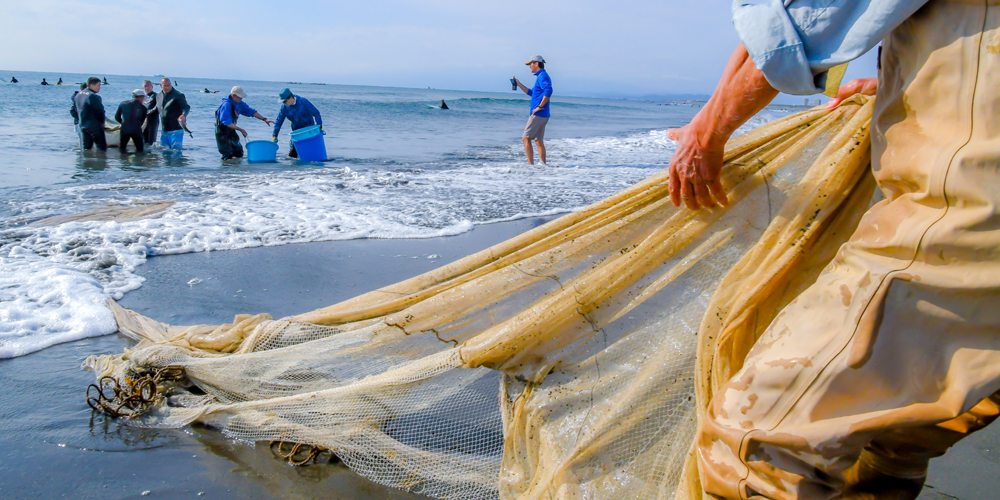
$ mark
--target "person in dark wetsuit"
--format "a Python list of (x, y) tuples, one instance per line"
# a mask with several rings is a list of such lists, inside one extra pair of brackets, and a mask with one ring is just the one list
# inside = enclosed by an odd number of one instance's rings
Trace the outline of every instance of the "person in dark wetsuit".
[(62, 78), (59, 78), (56, 85), (63, 85), (63, 81)]
[(107, 85), (108, 83), (107, 79), (105, 78), (107, 77), (104, 77), (103, 82), (103, 84)]
[(255, 110), (242, 101), (247, 95), (240, 86), (235, 86), (216, 111), (215, 132), (218, 148), (223, 160), (234, 158), (241, 158), (245, 155), (237, 132), (242, 134), (245, 139), (248, 133), (237, 125), (239, 115), (257, 118), (270, 125), (275, 123), (261, 115)]
[(143, 103), (147, 110), (146, 121), (143, 130), (143, 137), (145, 145), (151, 145), (155, 143), (159, 126), (159, 113), (156, 107), (156, 102), (157, 94), (150, 79), (143, 82), (143, 88), (145, 95)]
[(41, 80), (41, 85), (46, 86), (51, 85), (45, 80), (47, 79), (43, 77), (42, 82)]
[(17, 77), (13, 77), (12, 76), (10, 84), (11, 83), (19, 83), (19, 81), (15, 78)]
[(143, 89), (136, 89), (133, 93), (133, 99), (121, 102), (115, 114), (115, 119), (121, 124), (120, 135), (119, 151), (124, 154), (128, 143), (131, 140), (135, 146), (137, 153), (142, 153), (144, 141), (142, 126), (146, 119), (147, 113), (146, 107), (143, 104), (146, 95)]
[(105, 111), (102, 100), (98, 94), (101, 87), (101, 81), (95, 77), (90, 77), (87, 82), (89, 93), (83, 103), (80, 113), (80, 118), (83, 141), (83, 150), (90, 150), (95, 144), (100, 151), (107, 151), (107, 146), (104, 128), (106, 119), (105, 115)]
[(446, 110), (450, 109), (444, 100), (442, 98), (440, 105), (440, 109)]

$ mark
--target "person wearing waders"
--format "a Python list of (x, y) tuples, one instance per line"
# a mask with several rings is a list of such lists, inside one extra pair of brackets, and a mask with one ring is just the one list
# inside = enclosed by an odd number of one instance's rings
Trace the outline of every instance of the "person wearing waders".
[(100, 96), (101, 82), (97, 77), (90, 77), (87, 82), (88, 93), (81, 92), (77, 97), (84, 96), (79, 113), (83, 142), (82, 146), (84, 150), (90, 150), (95, 144), (100, 151), (107, 151), (106, 138), (104, 128), (106, 119), (104, 106)]
[(83, 141), (82, 136), (82, 131), (80, 125), (80, 116), (79, 112), (86, 97), (78, 98), (82, 93), (86, 92), (89, 94), (86, 83), (81, 83), (79, 90), (74, 91), (71, 100), (70, 115), (73, 117), (76, 134), (82, 148)]
[(126, 148), (129, 141), (133, 142), (137, 153), (142, 153), (144, 143), (142, 127), (147, 117), (147, 112), (146, 108), (143, 104), (146, 94), (143, 89), (137, 89), (133, 91), (133, 99), (121, 102), (115, 114), (115, 119), (121, 124), (119, 150), (122, 154), (126, 153)]
[[(272, 141), (278, 143), (278, 135), (285, 120), (289, 119), (293, 131), (309, 126), (318, 125), (321, 131), (323, 126), (320, 111), (305, 98), (293, 94), (289, 89), (285, 87), (278, 96), (283, 104), (280, 109), (274, 125)], [(290, 142), (289, 157), (294, 158), (298, 157), (294, 142)]]
[(698, 209), (728, 202), (720, 178), (725, 143), (733, 132), (781, 92), (804, 95), (823, 92), (829, 68), (858, 57), (881, 42), (879, 78), (854, 81), (841, 88), (831, 107), (853, 93), (876, 94), (871, 125), (872, 172), (885, 197), (866, 213), (853, 234), (813, 283), (778, 314), (749, 352), (739, 373), (715, 391), (700, 426), (694, 451), (704, 491), (714, 498), (799, 500), (917, 498), (926, 478), (928, 462), (967, 435), (994, 421), (1000, 411), (1000, 171), (1000, 90), (993, 78), (1000, 70), (1000, 54), (992, 46), (1000, 37), (1000, 4), (984, 0), (812, 0), (757, 2), (737, 0), (733, 7), (733, 22), (742, 41), (731, 57), (714, 95), (688, 125), (667, 132), (678, 144), (669, 166), (671, 202)]
[(185, 95), (174, 88), (169, 78), (162, 78), (161, 83), (161, 92), (156, 95), (155, 105), (156, 113), (161, 117), (162, 123), (161, 144), (164, 148), (172, 150), (183, 150), (183, 142), (186, 125), (186, 119), (190, 111), (190, 107), (187, 102)]
[(143, 137), (145, 145), (150, 146), (156, 142), (159, 125), (159, 113), (156, 106), (156, 102), (157, 94), (150, 80), (144, 80), (143, 85), (143, 90), (145, 95), (143, 103), (147, 110), (147, 115), (143, 130)]
[(266, 118), (245, 103), (246, 94), (240, 86), (234, 86), (229, 95), (225, 98), (216, 112), (215, 127), (215, 133), (218, 149), (224, 161), (233, 158), (241, 158), (245, 155), (237, 131), (245, 138), (248, 133), (237, 125), (239, 115), (257, 118), (270, 125), (274, 122)]

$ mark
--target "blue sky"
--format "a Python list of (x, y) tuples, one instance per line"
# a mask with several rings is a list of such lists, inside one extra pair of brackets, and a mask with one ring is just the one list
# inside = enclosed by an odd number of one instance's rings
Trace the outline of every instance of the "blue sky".
[[(502, 2), (490, 0), (428, 0), (310, 1), (304, 0), (221, 2), (174, 0), (170, 2), (128, 1), (0, 0), (0, 44), (0, 68), (10, 70), (142, 75), (161, 74), (190, 77), (295, 81), (492, 91), (509, 91), (507, 80), (512, 74), (531, 81), (523, 62), (536, 53), (545, 57), (559, 93), (622, 97), (675, 94), (711, 94), (728, 57), (738, 41), (730, 20), (730, 0), (655, 0)], [(848, 76), (874, 76), (874, 59), (871, 53), (854, 64)]]

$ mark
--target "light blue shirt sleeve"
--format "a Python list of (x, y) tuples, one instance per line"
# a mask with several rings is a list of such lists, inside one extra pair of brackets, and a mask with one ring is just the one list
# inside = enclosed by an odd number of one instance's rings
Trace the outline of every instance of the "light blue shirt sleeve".
[(774, 88), (790, 94), (807, 95), (824, 92), (827, 72), (831, 68), (859, 57), (876, 45), (893, 29), (899, 25), (925, 4), (928, 0), (734, 0), (732, 9), (734, 26), (756, 66)]

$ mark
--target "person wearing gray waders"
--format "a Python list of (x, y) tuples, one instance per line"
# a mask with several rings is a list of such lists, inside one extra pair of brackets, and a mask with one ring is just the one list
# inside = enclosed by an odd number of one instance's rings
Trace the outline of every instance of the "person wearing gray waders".
[(101, 88), (101, 81), (95, 77), (90, 77), (87, 82), (89, 93), (82, 92), (76, 97), (85, 96), (79, 113), (83, 140), (83, 150), (90, 150), (95, 144), (100, 151), (107, 151), (106, 137), (104, 129), (106, 120), (105, 109), (101, 98), (98, 94)]
[[(1000, 88), (994, 82), (1000, 68), (1000, 4), (992, 0), (844, 0), (734, 1), (733, 22), (742, 42), (734, 51), (713, 96), (687, 126), (667, 132), (678, 143), (669, 168), (671, 202), (695, 209), (728, 203), (720, 177), (726, 143), (733, 132), (782, 92), (808, 96), (825, 90), (829, 70), (881, 44), (879, 79), (855, 81), (841, 88), (831, 106), (853, 93), (876, 93), (870, 128), (872, 173), (885, 198), (872, 206), (812, 284), (789, 303), (762, 332), (737, 373), (712, 392), (693, 451), (704, 492), (713, 498), (802, 500), (913, 499), (920, 495), (930, 459), (941, 455), (962, 438), (994, 421), (1000, 413), (1000, 113)], [(804, 247), (802, 258), (811, 258), (832, 249)]]
[[(277, 142), (279, 133), (285, 120), (289, 119), (293, 131), (306, 127), (315, 125), (319, 125), (322, 132), (322, 121), (320, 113), (317, 108), (306, 99), (300, 96), (294, 95), (287, 87), (280, 92), (279, 96), (283, 104), (280, 109), (274, 125), (272, 141)], [(294, 158), (298, 157), (295, 147), (294, 142), (290, 142), (289, 157)]]
[(536, 55), (525, 63), (536, 77), (535, 83), (532, 89), (528, 88), (515, 78), (514, 82), (520, 89), (531, 97), (531, 110), (528, 121), (523, 134), (523, 141), (529, 166), (534, 163), (531, 143), (533, 139), (538, 147), (540, 161), (546, 164), (546, 152), (544, 144), (545, 129), (550, 116), (549, 101), (553, 91), (551, 79), (545, 70), (545, 62), (541, 55)]
[(157, 96), (151, 80), (144, 80), (143, 85), (143, 90), (145, 95), (143, 103), (147, 110), (147, 115), (143, 130), (143, 138), (146, 145), (151, 146), (156, 142), (159, 125), (159, 113), (156, 106), (156, 100)]
[(215, 121), (215, 133), (218, 149), (224, 161), (233, 158), (242, 158), (244, 154), (238, 133), (242, 134), (245, 139), (248, 133), (237, 125), (239, 115), (256, 118), (261, 120), (270, 125), (274, 122), (266, 118), (245, 103), (246, 94), (240, 86), (234, 86), (228, 96), (224, 99), (216, 112)]
[(115, 115), (115, 119), (121, 124), (120, 135), (119, 151), (124, 154), (129, 140), (133, 142), (137, 153), (142, 153), (144, 141), (142, 128), (143, 124), (146, 120), (147, 112), (146, 108), (143, 104), (146, 94), (143, 89), (137, 89), (133, 91), (133, 99), (120, 103)]
[(71, 102), (70, 115), (73, 116), (75, 129), (81, 148), (83, 143), (81, 127), (80, 126), (80, 110), (86, 97), (78, 98), (83, 92), (88, 92), (86, 83), (81, 83), (79, 90), (75, 90), (71, 98)]

